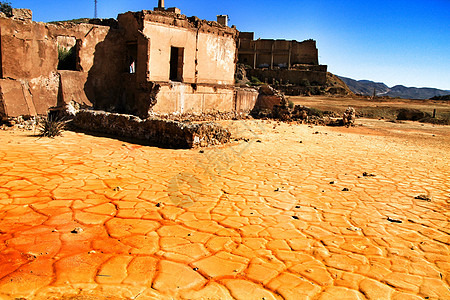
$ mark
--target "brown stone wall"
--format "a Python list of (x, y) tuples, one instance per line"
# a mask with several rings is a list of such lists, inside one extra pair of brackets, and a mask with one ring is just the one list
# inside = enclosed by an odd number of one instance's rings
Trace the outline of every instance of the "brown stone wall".
[(188, 124), (170, 120), (166, 120), (154, 118), (150, 118), (143, 120), (135, 116), (129, 115), (110, 113), (99, 111), (95, 111), (81, 110), (75, 117), (73, 121), (73, 125), (84, 130), (117, 136), (140, 141), (149, 144), (174, 148), (191, 148), (201, 146), (217, 145), (229, 142), (231, 136), (230, 132), (219, 125), (214, 123)]
[(320, 85), (326, 84), (326, 72), (320, 71), (313, 71), (297, 70), (293, 69), (289, 70), (283, 69), (276, 70), (262, 69), (250, 69), (252, 70), (247, 70), (247, 74), (249, 77), (253, 76), (257, 77), (260, 81), (272, 83), (272, 78), (280, 82), (281, 79), (282, 83), (290, 83), (296, 85), (302, 84), (302, 81), (307, 80), (311, 83), (316, 83)]
[(312, 40), (306, 40), (302, 42), (298, 42), (294, 40), (281, 40), (263, 39), (253, 40), (253, 33), (241, 32), (239, 34), (238, 47), (238, 57), (240, 62), (255, 68), (263, 67), (289, 67), (295, 64), (303, 64), (318, 65), (318, 51), (316, 45), (316, 41)]
[(87, 80), (88, 73), (83, 72), (63, 70), (59, 71), (60, 75), (60, 96), (58, 100), (63, 101), (57, 104), (61, 106), (66, 103), (73, 102), (77, 103), (81, 106), (85, 106), (92, 107), (93, 105), (86, 95), (84, 91), (84, 85)]
[(29, 9), (13, 8), (12, 11), (13, 16), (11, 17), (14, 19), (27, 21), (31, 21), (32, 19), (32, 11)]
[[(120, 46), (120, 34), (111, 31), (110, 27), (87, 24), (71, 24), (59, 25), (31, 22), (26, 22), (10, 19), (0, 18), (0, 39), (1, 77), (19, 82), (23, 90), (29, 92), (26, 98), (29, 112), (33, 114), (45, 114), (49, 108), (63, 102), (67, 103), (74, 100), (86, 104), (86, 103), (119, 102), (120, 92), (117, 83), (120, 79), (119, 69), (123, 70), (123, 50)], [(77, 70), (72, 74), (66, 73), (62, 82), (60, 72), (58, 68), (58, 47), (67, 49), (75, 45), (77, 51)], [(23, 102), (9, 92), (3, 92), (3, 100), (8, 115), (12, 116), (17, 113), (23, 113)], [(5, 87), (5, 91), (10, 89)]]
[[(0, 79), (0, 114), (6, 115), (10, 116), (15, 117), (23, 115), (32, 115), (34, 111), (34, 105), (29, 104), (29, 95), (28, 89), (25, 88), (21, 82), (15, 80), (9, 79)], [(14, 104), (7, 100), (14, 99)]]

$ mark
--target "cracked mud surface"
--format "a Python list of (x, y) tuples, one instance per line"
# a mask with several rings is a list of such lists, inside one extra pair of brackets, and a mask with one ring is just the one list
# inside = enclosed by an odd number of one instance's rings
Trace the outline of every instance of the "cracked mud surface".
[[(173, 150), (135, 145), (116, 140), (69, 132), (57, 139), (38, 139), (20, 131), (1, 131), (0, 137), (0, 299), (358, 299), (450, 299), (450, 228), (449, 224), (450, 208), (450, 128), (411, 123), (395, 124), (363, 119), (364, 127), (346, 128), (311, 127), (262, 121), (224, 122), (236, 135), (244, 138), (229, 145), (199, 150)], [(431, 201), (414, 198), (425, 194)]]

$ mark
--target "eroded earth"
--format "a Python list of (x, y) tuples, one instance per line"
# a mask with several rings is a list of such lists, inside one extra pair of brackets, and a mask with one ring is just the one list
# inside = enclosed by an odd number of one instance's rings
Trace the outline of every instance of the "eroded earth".
[(357, 120), (362, 126), (351, 128), (331, 128), (249, 120), (224, 122), (238, 139), (228, 145), (203, 149), (177, 150), (143, 146), (108, 138), (68, 132), (55, 139), (37, 138), (29, 131), (0, 131), (0, 299), (350, 299), (450, 299), (450, 179), (450, 128), (409, 122), (398, 124), (372, 120)]

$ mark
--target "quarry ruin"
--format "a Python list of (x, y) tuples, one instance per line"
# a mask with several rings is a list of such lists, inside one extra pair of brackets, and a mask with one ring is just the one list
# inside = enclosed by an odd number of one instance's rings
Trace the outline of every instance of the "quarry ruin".
[(258, 97), (257, 89), (239, 87), (235, 85), (235, 71), (237, 62), (250, 65), (249, 75), (258, 77), (267, 82), (273, 80), (296, 83), (306, 80), (323, 84), (326, 80), (326, 66), (318, 65), (318, 54), (315, 41), (253, 40), (253, 33), (239, 32), (235, 26), (228, 27), (228, 15), (219, 15), (217, 21), (207, 21), (182, 15), (178, 8), (164, 8), (164, 1), (160, 1), (155, 9), (120, 14), (116, 19), (105, 20), (93, 19), (86, 23), (77, 24), (70, 22), (45, 23), (33, 22), (31, 11), (15, 9), (11, 18), (0, 17), (0, 114), (3, 118), (12, 117), (46, 115), (51, 108), (66, 108), (73, 113), (81, 108), (87, 108), (134, 115), (144, 119), (153, 114), (224, 112), (249, 112), (254, 107)]

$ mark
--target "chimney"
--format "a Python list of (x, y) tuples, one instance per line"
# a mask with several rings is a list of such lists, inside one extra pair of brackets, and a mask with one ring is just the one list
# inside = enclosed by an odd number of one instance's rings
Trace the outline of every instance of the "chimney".
[(165, 0), (159, 0), (158, 3), (158, 8), (160, 9), (164, 9), (165, 8), (164, 1)]
[(217, 15), (217, 22), (222, 25), (224, 26), (228, 26), (228, 24), (229, 16), (227, 15)]

